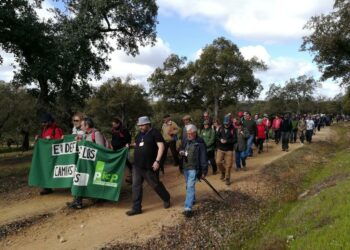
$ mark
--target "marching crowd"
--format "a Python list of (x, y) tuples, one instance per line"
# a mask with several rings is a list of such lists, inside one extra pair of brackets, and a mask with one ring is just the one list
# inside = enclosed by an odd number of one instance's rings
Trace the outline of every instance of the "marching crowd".
[[(277, 144), (281, 143), (281, 151), (289, 152), (289, 143), (304, 142), (312, 143), (312, 136), (324, 126), (329, 125), (333, 118), (325, 115), (293, 115), (287, 114), (270, 117), (266, 114), (252, 116), (250, 112), (240, 112), (236, 115), (230, 114), (225, 115), (223, 121), (213, 119), (208, 112), (204, 112), (202, 117), (197, 126), (188, 114), (182, 118), (183, 125), (182, 129), (172, 120), (170, 115), (164, 116), (163, 123), (160, 131), (153, 127), (148, 116), (139, 117), (137, 123), (139, 129), (133, 143), (130, 133), (119, 118), (111, 118), (111, 130), (112, 138), (110, 143), (102, 133), (96, 129), (93, 120), (78, 113), (72, 117), (73, 128), (71, 133), (75, 135), (77, 140), (87, 140), (111, 149), (116, 150), (126, 147), (134, 147), (133, 165), (128, 159), (126, 165), (130, 174), (126, 179), (127, 183), (132, 184), (132, 198), (133, 204), (131, 210), (127, 211), (128, 217), (142, 213), (143, 180), (150, 185), (163, 201), (164, 208), (170, 208), (170, 194), (158, 177), (160, 172), (165, 173), (164, 165), (170, 148), (173, 158), (174, 164), (184, 176), (186, 184), (186, 195), (183, 214), (187, 217), (193, 216), (192, 207), (196, 200), (195, 195), (195, 185), (197, 181), (205, 177), (208, 173), (208, 166), (211, 166), (212, 174), (216, 175), (219, 169), (220, 178), (227, 185), (231, 185), (231, 171), (234, 167), (236, 171), (246, 171), (248, 158), (256, 153), (260, 154), (268, 150), (268, 141), (272, 140)], [(42, 133), (35, 138), (54, 139), (63, 139), (63, 133), (51, 115), (47, 113), (41, 117)], [(83, 197), (75, 197), (72, 202), (66, 203), (69, 208), (81, 209), (83, 205)], [(43, 195), (53, 193), (52, 189), (46, 188), (39, 193)], [(255, 144), (257, 152), (252, 151)]]

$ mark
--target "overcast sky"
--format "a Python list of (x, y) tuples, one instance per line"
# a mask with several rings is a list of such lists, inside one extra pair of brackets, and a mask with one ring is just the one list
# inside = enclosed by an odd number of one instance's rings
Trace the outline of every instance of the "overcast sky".
[[(180, 56), (185, 56), (190, 60), (196, 60), (201, 53), (201, 49), (218, 37), (223, 36), (239, 46), (241, 53), (248, 59), (256, 55), (268, 65), (269, 70), (255, 74), (263, 82), (264, 90), (261, 96), (262, 99), (270, 83), (284, 84), (288, 79), (297, 77), (303, 74), (312, 75), (317, 79), (320, 75), (316, 66), (312, 61), (313, 56), (308, 53), (299, 51), (302, 40), (302, 36), (307, 35), (309, 31), (302, 29), (306, 22), (312, 16), (331, 11), (334, 0), (269, 0), (265, 1), (257, 0), (158, 0), (159, 11), (157, 31), (158, 37), (156, 46), (141, 48), (140, 53), (137, 57), (126, 56), (123, 52), (117, 51), (112, 54), (110, 63), (111, 69), (103, 75), (103, 80), (99, 82), (93, 82), (93, 85), (98, 85), (109, 78), (115, 76), (125, 77), (129, 75), (133, 75), (135, 83), (143, 84), (148, 87), (146, 80), (156, 67), (162, 66), (163, 61), (169, 54), (174, 53)], [(14, 60), (13, 56), (2, 51), (0, 53), (4, 59), (4, 63), (0, 67), (0, 80), (11, 81), (13, 74), (11, 65)], [(341, 91), (337, 84), (328, 80), (316, 94), (329, 97), (333, 97)], [(41, 18), (47, 18), (51, 15), (45, 10), (51, 6), (50, 1), (45, 1), (43, 9), (38, 13)]]

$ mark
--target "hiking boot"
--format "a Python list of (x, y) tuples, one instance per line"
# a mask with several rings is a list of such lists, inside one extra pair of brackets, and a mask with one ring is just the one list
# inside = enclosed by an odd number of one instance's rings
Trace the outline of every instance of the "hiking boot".
[(226, 185), (230, 185), (231, 183), (229, 179), (226, 179), (225, 182)]
[(215, 171), (212, 172), (212, 175), (216, 175), (217, 173), (216, 169)]
[(170, 208), (171, 204), (170, 205), (170, 200), (168, 201), (163, 202), (164, 208), (166, 209)]
[(189, 210), (185, 210), (184, 212), (183, 210), (183, 215), (187, 218), (189, 218), (193, 216), (193, 211)]
[(247, 167), (245, 166), (241, 169), (243, 169), (243, 171), (247, 171)]
[(225, 179), (225, 174), (223, 173), (221, 173), (221, 175), (220, 179), (223, 180)]
[(284, 151), (288, 152), (290, 150), (287, 149)]
[(40, 190), (40, 195), (47, 195), (53, 193), (53, 190), (50, 188), (44, 188), (41, 192)]
[(130, 210), (126, 212), (126, 215), (131, 216), (137, 215), (142, 213), (142, 211), (140, 210)]
[(240, 168), (237, 168), (235, 169), (237, 173), (239, 171), (242, 169)]
[(80, 202), (75, 200), (72, 202), (67, 202), (66, 204), (68, 208), (77, 209), (82, 209), (83, 207), (82, 202)]

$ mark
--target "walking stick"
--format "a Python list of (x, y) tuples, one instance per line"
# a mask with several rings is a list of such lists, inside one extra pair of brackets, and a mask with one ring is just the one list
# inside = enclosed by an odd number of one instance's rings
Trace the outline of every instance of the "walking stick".
[(204, 177), (201, 177), (201, 179), (215, 192), (223, 201), (224, 199), (220, 194), (212, 185), (213, 184), (209, 184), (211, 183)]

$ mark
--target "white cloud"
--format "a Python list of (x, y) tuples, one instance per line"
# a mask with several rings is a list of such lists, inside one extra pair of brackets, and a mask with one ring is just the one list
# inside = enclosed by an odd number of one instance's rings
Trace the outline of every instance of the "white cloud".
[(290, 0), (286, 1), (278, 0), (261, 1), (255, 0), (200, 0), (179, 0), (175, 1), (171, 0), (157, 0), (160, 7), (160, 12), (168, 15), (171, 13), (179, 15), (185, 19), (196, 20), (218, 26), (223, 28), (232, 35), (239, 38), (258, 39), (265, 43), (274, 42), (291, 38), (299, 38), (307, 32), (302, 28), (311, 16), (322, 13), (329, 12), (332, 8), (334, 0)]
[[(270, 84), (275, 83), (283, 86), (290, 78), (296, 78), (302, 75), (314, 76), (317, 81), (320, 74), (316, 66), (310, 62), (306, 60), (287, 57), (278, 57), (274, 58), (270, 56), (267, 50), (261, 45), (256, 46), (248, 46), (240, 48), (241, 53), (246, 59), (250, 59), (255, 56), (266, 63), (268, 67), (268, 71), (258, 72), (255, 74), (257, 78), (261, 80), (264, 90), (260, 97), (262, 100), (265, 96)], [(320, 94), (327, 97), (333, 97), (338, 94), (341, 89), (339, 88), (338, 84), (331, 81), (328, 81), (323, 84), (321, 88), (316, 91), (315, 96)]]
[(10, 82), (13, 79), (14, 73), (13, 74), (14, 69), (12, 65), (15, 64), (14, 58), (13, 54), (7, 53), (0, 49), (0, 56), (2, 57), (3, 61), (2, 65), (0, 65), (0, 80), (2, 80), (6, 82)]
[(101, 81), (95, 83), (94, 85), (99, 85), (103, 82), (112, 77), (120, 77), (124, 78), (130, 75), (135, 79), (133, 82), (144, 85), (147, 89), (147, 78), (152, 74), (156, 67), (161, 67), (166, 58), (171, 54), (171, 50), (168, 44), (164, 42), (161, 38), (158, 38), (155, 46), (140, 47), (140, 54), (135, 57), (129, 56), (123, 51), (115, 51), (110, 55), (111, 61), (109, 62), (110, 70), (103, 75)]

